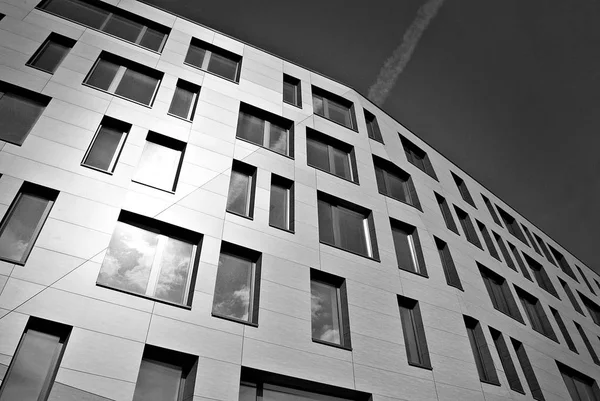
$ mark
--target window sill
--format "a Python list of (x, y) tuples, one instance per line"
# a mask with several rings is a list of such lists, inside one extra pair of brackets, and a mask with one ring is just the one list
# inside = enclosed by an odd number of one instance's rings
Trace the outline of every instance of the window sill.
[(236, 318), (211, 312), (211, 316), (217, 318), (226, 320), (246, 325), (253, 327), (258, 327), (258, 323), (251, 322)]
[(460, 286), (453, 284), (447, 282), (447, 285), (461, 291), (461, 292), (465, 292), (465, 290), (461, 287), (463, 286)]
[(150, 185), (142, 182), (138, 181), (132, 179), (131, 181), (138, 184), (151, 188), (165, 192), (171, 194), (175, 194), (175, 191), (171, 190), (168, 190)]
[(418, 272), (406, 269), (399, 266), (398, 265), (398, 269), (405, 272), (410, 273), (424, 278), (428, 278), (430, 277), (426, 274), (425, 274)]
[(302, 109), (301, 105), (299, 105), (283, 100), (283, 103), (288, 105), (293, 106), (297, 108)]
[(353, 181), (344, 177), (340, 176), (326, 170), (320, 168), (316, 166), (307, 163), (307, 165), (319, 171), (321, 171), (335, 177), (339, 178), (343, 180), (354, 184), (360, 186), (360, 185), (357, 179), (357, 181)]
[(192, 124), (193, 120), (182, 117), (168, 112), (167, 115), (178, 119)]
[(561, 343), (557, 340), (559, 339), (555, 339), (542, 332), (539, 331), (532, 327), (534, 331), (548, 339), (549, 339), (554, 342), (559, 344)]
[(369, 136), (368, 138), (374, 141), (383, 145), (385, 145), (385, 144), (382, 139), (381, 141), (379, 140)]
[(515, 389), (509, 386), (509, 388), (513, 391), (523, 395), (526, 395), (526, 392), (522, 389)]
[(480, 382), (483, 383), (500, 387), (501, 385), (499, 381), (498, 382), (492, 381), (481, 379), (480, 378)]
[(248, 140), (244, 138), (237, 136), (237, 132), (236, 135), (236, 139), (256, 146), (274, 153), (281, 156), (285, 157), (289, 159), (294, 160), (294, 159), (293, 155), (288, 155), (277, 152), (272, 149)]
[(433, 370), (433, 367), (429, 365), (425, 365), (414, 363), (408, 362), (408, 365), (411, 366), (418, 368), (429, 370)]
[(18, 261), (12, 260), (8, 258), (0, 257), (0, 262), (4, 262), (21, 266), (23, 266), (26, 264), (26, 260), (24, 261)]
[(148, 296), (147, 295), (125, 290), (98, 283), (97, 282), (95, 286), (117, 292), (142, 298), (152, 301), (172, 306), (188, 310), (192, 309), (191, 305), (180, 304), (154, 297)]
[(523, 319), (519, 319), (499, 309), (494, 306), (494, 309), (508, 317), (509, 317), (514, 320), (526, 326), (526, 325)]
[[(118, 94), (114, 93), (108, 91), (88, 84), (84, 82), (83, 81), (82, 85), (107, 94), (112, 96), (126, 100), (140, 106), (147, 108), (152, 109), (152, 105), (154, 100), (156, 96), (156, 92), (153, 96), (153, 98), (150, 104), (145, 104)], [(157, 86), (160, 86), (160, 79), (159, 82)]]
[(24, 65), (28, 66), (27, 67), (52, 75), (54, 74), (54, 71), (49, 71), (45, 69), (35, 66), (31, 64), (28, 63)]
[(312, 338), (312, 341), (316, 343), (341, 349), (349, 351), (352, 351), (352, 348), (350, 347), (334, 343)]
[(353, 131), (357, 133), (359, 132), (357, 128), (347, 126), (341, 123), (324, 116), (316, 113), (313, 113), (313, 114), (322, 118), (326, 120), (334, 123), (345, 128)]
[(271, 224), (269, 224), (269, 226), (275, 229), (283, 231), (291, 234), (295, 234), (295, 231), (293, 230), (288, 229), (279, 227)]
[(247, 219), (251, 221), (253, 221), (253, 216), (244, 215), (234, 211), (228, 210), (226, 210), (226, 212), (239, 217)]
[(433, 179), (439, 183), (439, 179), (437, 177), (433, 176), (420, 168), (420, 167), (414, 164), (409, 160), (409, 163), (419, 170), (420, 171), (426, 175)]
[(322, 244), (347, 252), (364, 258), (380, 263), (380, 259), (375, 258), (367, 255), (361, 254), (357, 252), (343, 248), (340, 247), (336, 245), (321, 241), (319, 241), (321, 245)]
[[(206, 70), (184, 61), (183, 64), (190, 67), (201, 71), (220, 78), (235, 84), (239, 86), (239, 75), (236, 81), (229, 78), (219, 75), (210, 71)], [(241, 59), (240, 61), (240, 66), (238, 67), (240, 72), (241, 72)]]
[(383, 192), (379, 191), (379, 195), (380, 194), (386, 197), (394, 200), (401, 203), (412, 207), (422, 212), (423, 212), (422, 208), (420, 208), (413, 204), (406, 201), (404, 201), (398, 198), (396, 198), (387, 194)]
[(112, 176), (113, 174), (113, 172), (105, 170), (92, 166), (81, 163), (80, 166), (96, 171), (102, 173)]

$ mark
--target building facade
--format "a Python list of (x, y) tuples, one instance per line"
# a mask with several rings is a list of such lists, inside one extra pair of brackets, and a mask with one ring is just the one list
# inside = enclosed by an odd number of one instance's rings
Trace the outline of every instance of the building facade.
[(0, 380), (0, 400), (140, 400), (233, 401), (315, 399), (375, 400), (600, 400), (599, 276), (466, 173), (351, 88), (196, 23), (133, 0), (0, 0)]

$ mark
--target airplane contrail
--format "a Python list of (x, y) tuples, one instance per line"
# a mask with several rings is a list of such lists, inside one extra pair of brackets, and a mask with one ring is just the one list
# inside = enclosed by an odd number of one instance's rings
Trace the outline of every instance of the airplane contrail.
[(390, 57), (384, 63), (375, 82), (369, 89), (368, 94), (368, 98), (380, 107), (384, 103), (395, 84), (399, 75), (404, 69), (410, 60), (413, 53), (423, 33), (440, 8), (443, 4), (445, 0), (428, 0), (417, 10), (417, 16), (404, 34), (402, 42), (394, 51)]

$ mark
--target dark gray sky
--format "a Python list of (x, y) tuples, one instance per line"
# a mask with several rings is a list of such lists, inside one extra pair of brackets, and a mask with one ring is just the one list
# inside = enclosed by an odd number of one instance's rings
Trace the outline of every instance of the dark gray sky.
[[(599, 245), (600, 209), (600, 25), (600, 3), (596, 0), (447, 0), (424, 34), (410, 61), (382, 108), (454, 162), (579, 258), (600, 273), (594, 249)], [(384, 62), (401, 42), (404, 33), (424, 0), (308, 0), (293, 2), (270, 0), (251, 2), (239, 0), (202, 1), (193, 0), (144, 0), (259, 47), (347, 84), (366, 95)]]

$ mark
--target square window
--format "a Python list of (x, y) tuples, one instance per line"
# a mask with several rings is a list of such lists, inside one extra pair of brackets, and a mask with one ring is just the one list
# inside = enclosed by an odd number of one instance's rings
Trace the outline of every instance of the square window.
[(480, 273), (489, 296), (495, 309), (505, 314), (522, 323), (524, 323), (521, 315), (507, 282), (504, 278), (482, 265), (477, 263)]
[(300, 80), (284, 73), (283, 78), (283, 102), (302, 108), (301, 89), (301, 84)]
[(394, 164), (379, 157), (373, 156), (373, 160), (375, 171), (377, 184), (379, 192), (384, 195), (409, 204), (421, 210), (421, 206), (417, 194), (412, 178), (405, 172)]
[(397, 262), (400, 269), (421, 275), (427, 277), (427, 273), (421, 245), (416, 227), (410, 225), (390, 218), (390, 222), (392, 229), (392, 233)]
[(475, 208), (477, 208), (471, 195), (466, 184), (463, 179), (459, 177), (455, 174), (452, 171), (451, 174), (458, 188), (462, 198), (467, 203)]
[(0, 81), (0, 122), (0, 140), (19, 146), (22, 145), (25, 139), (49, 103), (51, 98), (23, 88), (19, 87)]
[(383, 140), (379, 126), (376, 119), (375, 115), (364, 109), (365, 122), (366, 121), (368, 137), (379, 142), (383, 144)]
[(196, 38), (192, 38), (184, 63), (214, 74), (218, 76), (237, 83), (239, 79), (242, 56), (233, 53), (203, 41)]
[(421, 367), (428, 369), (432, 369), (425, 333), (418, 301), (406, 297), (398, 296), (398, 301), (407, 358), (409, 365)]
[(333, 345), (339, 346), (346, 349), (351, 349), (350, 330), (349, 325), (347, 299), (345, 279), (324, 272), (319, 270), (311, 269), (311, 323), (312, 337), (313, 341)]
[(399, 135), (400, 139), (405, 152), (406, 157), (409, 162), (416, 167), (437, 181), (438, 179), (428, 156), (426, 152), (400, 134)]
[(269, 224), (274, 227), (289, 231), (294, 231), (294, 185), (292, 181), (274, 174), (271, 174), (271, 187), (270, 194), (269, 217)]
[(294, 146), (293, 141), (293, 122), (284, 118), (244, 103), (241, 103), (236, 134), (237, 138), (245, 140), (283, 155), (288, 156), (293, 158), (294, 154), (293, 150)]
[(192, 83), (179, 79), (177, 83), (168, 113), (168, 114), (182, 118), (186, 120), (192, 121), (194, 116), (200, 92), (200, 87)]
[(256, 168), (241, 162), (234, 160), (233, 162), (229, 186), (226, 211), (252, 219), (254, 211), (254, 202), (256, 183)]
[(356, 116), (355, 118), (354, 106), (352, 102), (342, 97), (314, 86), (312, 86), (313, 100), (313, 107), (314, 113), (318, 115), (348, 128), (357, 132)]
[(307, 164), (310, 166), (337, 176), (352, 182), (358, 183), (358, 176), (354, 150), (352, 146), (314, 130), (307, 128)]
[(175, 192), (184, 154), (186, 143), (154, 132), (150, 131), (147, 136), (145, 145), (133, 178), (135, 182), (170, 192)]
[(114, 170), (120, 154), (129, 132), (131, 128), (130, 124), (105, 116), (102, 121), (82, 161), (82, 165), (88, 167), (111, 174)]
[(52, 32), (27, 63), (30, 66), (52, 74), (53, 74), (66, 56), (72, 47), (75, 45), (76, 41), (70, 38)]

